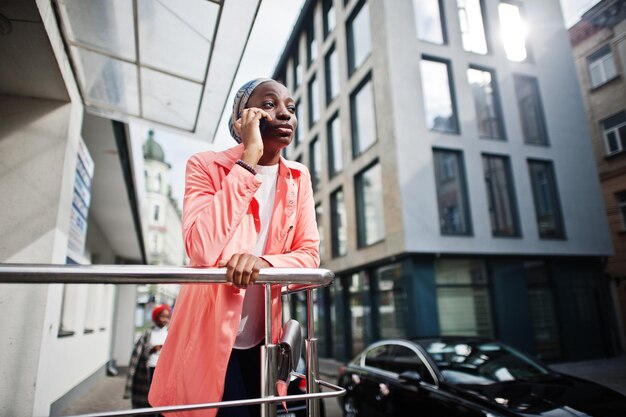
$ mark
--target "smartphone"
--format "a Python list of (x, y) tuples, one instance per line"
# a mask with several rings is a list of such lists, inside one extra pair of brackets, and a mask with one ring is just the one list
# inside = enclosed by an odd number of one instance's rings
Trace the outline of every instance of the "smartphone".
[(267, 125), (267, 121), (265, 117), (264, 117), (259, 120), (260, 131), (261, 135), (263, 136), (266, 130)]

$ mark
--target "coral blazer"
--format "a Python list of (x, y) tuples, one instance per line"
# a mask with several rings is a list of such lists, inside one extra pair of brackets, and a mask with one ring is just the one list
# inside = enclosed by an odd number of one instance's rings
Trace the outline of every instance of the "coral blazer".
[[(222, 399), (227, 365), (240, 323), (245, 290), (222, 284), (187, 284), (182, 287), (177, 300), (167, 339), (163, 347), (150, 389), (149, 401), (152, 406), (160, 406), (216, 402)], [(187, 163), (185, 194), (183, 206), (183, 234), (186, 250), (192, 266), (215, 267), (221, 259), (229, 259), (234, 253), (252, 253), (260, 230), (259, 207), (254, 195), (261, 183), (254, 175), (235, 163), (243, 154), (243, 144), (222, 152), (204, 152), (193, 155)], [(319, 236), (316, 222), (310, 175), (304, 165), (280, 158), (275, 202), (263, 258), (274, 267), (302, 267), (315, 268), (319, 266)], [(282, 329), (281, 287), (277, 284), (272, 290), (272, 339), (275, 344)], [(218, 409), (192, 411), (171, 414), (182, 417), (214, 417)], [(249, 375), (259, 379), (261, 375)]]

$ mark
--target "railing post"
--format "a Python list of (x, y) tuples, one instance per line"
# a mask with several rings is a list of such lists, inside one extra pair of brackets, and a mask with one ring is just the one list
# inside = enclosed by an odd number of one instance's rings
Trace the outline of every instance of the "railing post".
[[(306, 371), (307, 393), (315, 393), (319, 392), (318, 380), (319, 378), (318, 345), (318, 341), (315, 337), (314, 326), (312, 289), (306, 289), (307, 305), (307, 338), (305, 342), (306, 352)], [(307, 417), (319, 417), (320, 413), (319, 398), (312, 398), (307, 400)]]
[[(271, 300), (271, 284), (265, 284), (265, 344), (261, 348), (261, 397), (266, 398), (275, 395), (275, 390), (277, 375), (277, 345), (272, 343), (272, 323)], [(261, 417), (276, 417), (276, 406), (272, 403), (266, 403), (261, 405)]]

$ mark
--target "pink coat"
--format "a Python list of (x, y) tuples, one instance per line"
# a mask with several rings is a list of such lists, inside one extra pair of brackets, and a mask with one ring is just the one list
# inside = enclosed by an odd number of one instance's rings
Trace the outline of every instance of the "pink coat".
[[(176, 303), (167, 339), (161, 353), (149, 394), (149, 403), (155, 406), (216, 402), (221, 400), (224, 389), (224, 380), (228, 361), (239, 327), (245, 290), (219, 284), (189, 284), (182, 287)], [(235, 253), (252, 253), (260, 227), (258, 204), (253, 195), (261, 184), (253, 175), (234, 162), (242, 156), (243, 144), (221, 152), (205, 152), (193, 155), (187, 163), (183, 218), (183, 233), (186, 250), (193, 266), (215, 267), (221, 259), (228, 259)], [(302, 267), (315, 268), (319, 266), (319, 239), (310, 176), (306, 166), (280, 158), (274, 208), (268, 235), (264, 259), (275, 267)], [(272, 291), (272, 336), (274, 344), (278, 341), (282, 315), (280, 288), (277, 284)], [(217, 409), (171, 414), (182, 417), (214, 417)]]

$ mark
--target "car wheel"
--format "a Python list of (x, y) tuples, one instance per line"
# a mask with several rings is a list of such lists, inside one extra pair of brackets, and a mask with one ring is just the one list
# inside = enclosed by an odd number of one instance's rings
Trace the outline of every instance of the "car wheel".
[(357, 402), (352, 396), (347, 396), (344, 401), (343, 404), (343, 409), (344, 417), (358, 417), (359, 413), (358, 409)]

